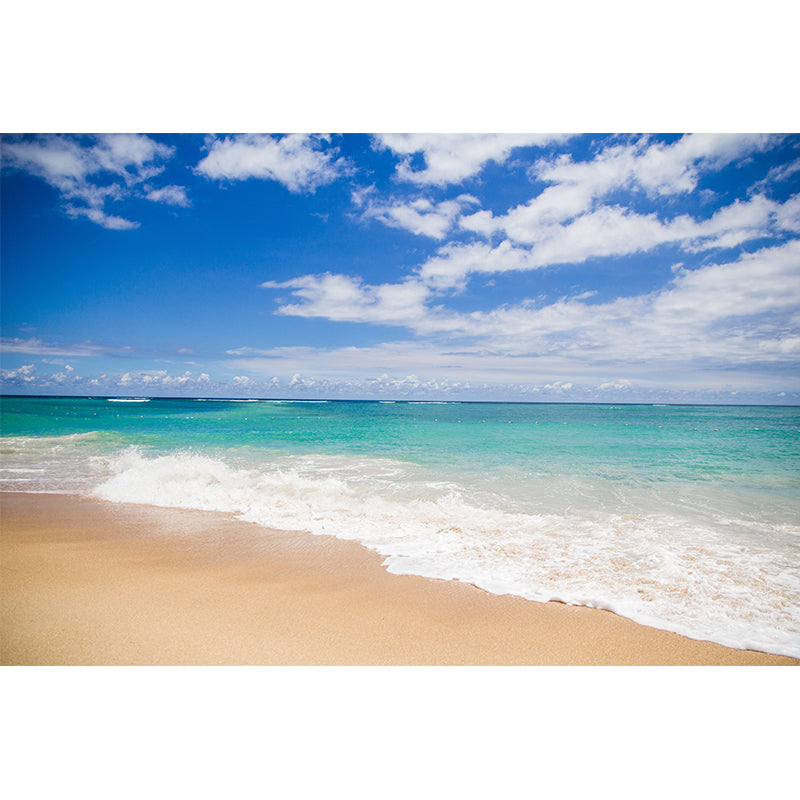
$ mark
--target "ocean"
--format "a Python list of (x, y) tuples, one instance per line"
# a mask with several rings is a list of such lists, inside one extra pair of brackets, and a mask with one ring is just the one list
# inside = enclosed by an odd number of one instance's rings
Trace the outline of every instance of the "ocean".
[(0, 402), (0, 491), (74, 493), (110, 501), (225, 512), (265, 527), (330, 535), (357, 541), (382, 555), (389, 572), (468, 582), (490, 592), (606, 609), (650, 626), (733, 647), (800, 657), (800, 407), (413, 402), (7, 397)]

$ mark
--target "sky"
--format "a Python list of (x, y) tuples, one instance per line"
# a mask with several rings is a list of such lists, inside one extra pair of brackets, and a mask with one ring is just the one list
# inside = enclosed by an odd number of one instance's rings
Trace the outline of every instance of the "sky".
[(800, 134), (230, 134), (45, 134), (4, 134), (0, 147), (1, 389), (11, 394), (613, 402), (800, 403)]

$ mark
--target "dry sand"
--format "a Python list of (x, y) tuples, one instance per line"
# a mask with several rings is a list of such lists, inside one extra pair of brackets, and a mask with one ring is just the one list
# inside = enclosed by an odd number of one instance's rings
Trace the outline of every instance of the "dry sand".
[(489, 594), (468, 584), (388, 574), (381, 564), (381, 557), (355, 543), (309, 534), (271, 531), (218, 514), (105, 503), (73, 496), (0, 494), (2, 536), (0, 598), (2, 613), (0, 632), (1, 662), (5, 665), (767, 665), (800, 663), (788, 657), (733, 649), (642, 626), (609, 612)]

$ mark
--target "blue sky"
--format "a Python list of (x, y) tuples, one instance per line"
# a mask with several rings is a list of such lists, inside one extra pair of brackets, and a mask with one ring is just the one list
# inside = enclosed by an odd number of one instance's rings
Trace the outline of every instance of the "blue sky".
[(2, 268), (2, 390), (7, 393), (638, 402), (800, 402), (800, 135), (383, 134), (51, 135), (3, 136), (0, 251)]

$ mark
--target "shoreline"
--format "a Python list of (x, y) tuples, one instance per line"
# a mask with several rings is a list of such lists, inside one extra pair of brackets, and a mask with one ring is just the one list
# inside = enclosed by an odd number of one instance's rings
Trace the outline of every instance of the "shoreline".
[(641, 625), (611, 612), (557, 603), (541, 603), (510, 595), (495, 595), (466, 583), (387, 573), (381, 556), (354, 542), (300, 532), (273, 531), (217, 513), (112, 503), (67, 495), (0, 493), (2, 548), (0, 662), (4, 665), (491, 665), (799, 665), (800, 659), (732, 648)]

